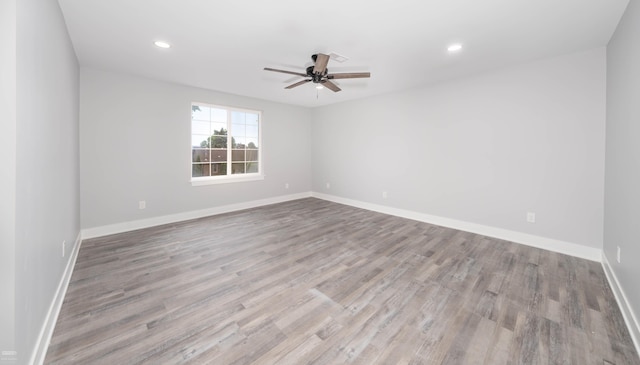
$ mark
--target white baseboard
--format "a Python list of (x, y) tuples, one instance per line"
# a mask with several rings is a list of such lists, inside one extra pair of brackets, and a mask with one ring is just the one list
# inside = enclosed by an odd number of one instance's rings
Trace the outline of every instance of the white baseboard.
[(637, 352), (640, 353), (640, 323), (637, 318), (630, 303), (629, 302), (624, 291), (617, 278), (604, 252), (602, 253), (602, 265), (610, 286), (613, 292), (626, 324), (631, 336)]
[(369, 210), (441, 226), (492, 237), (517, 243), (586, 259), (593, 261), (600, 262), (602, 255), (602, 250), (578, 244), (533, 235), (520, 232), (473, 223), (447, 218), (391, 207), (349, 199), (321, 193), (313, 192), (311, 196), (321, 199)]
[(81, 233), (79, 232), (68, 259), (66, 266), (55, 293), (54, 297), (50, 305), (42, 327), (36, 342), (36, 345), (28, 363), (32, 365), (39, 365), (43, 364), (52, 336), (68, 287), (73, 271), (81, 244)]
[(166, 224), (220, 214), (262, 206), (311, 197), (311, 192), (305, 192), (303, 193), (293, 194), (239, 203), (180, 213), (114, 224), (84, 229), (82, 231), (82, 239), (92, 238), (125, 232), (140, 229)]

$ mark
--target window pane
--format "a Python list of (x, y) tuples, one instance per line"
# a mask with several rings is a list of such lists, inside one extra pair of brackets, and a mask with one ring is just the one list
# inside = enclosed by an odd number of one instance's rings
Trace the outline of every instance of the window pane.
[(234, 150), (236, 149), (232, 150), (232, 161), (245, 161), (245, 150)]
[(207, 149), (193, 149), (192, 152), (192, 162), (208, 162), (209, 160), (209, 150)]
[(210, 176), (210, 164), (193, 164), (192, 167), (192, 177), (195, 177)]
[(243, 163), (233, 163), (232, 166), (232, 173), (235, 174), (241, 174), (245, 173), (245, 164)]
[(245, 119), (246, 113), (237, 111), (233, 111), (231, 115), (231, 120), (233, 124), (245, 124)]
[(198, 105), (192, 105), (192, 120), (194, 120), (209, 121), (210, 119), (210, 109), (211, 108)]
[(246, 161), (258, 161), (258, 150), (246, 150)]
[(227, 111), (223, 109), (213, 108), (211, 108), (211, 121), (224, 123), (226, 126), (227, 120)]
[(192, 135), (192, 147), (200, 147), (205, 148), (209, 147), (208, 135)]
[(211, 130), (208, 134), (223, 135), (227, 135), (227, 124), (225, 123), (221, 123), (213, 122), (215, 123), (211, 123)]
[(214, 162), (226, 162), (227, 160), (227, 149), (212, 149), (211, 152), (211, 160)]
[(226, 175), (227, 173), (227, 164), (225, 163), (213, 163), (211, 167), (211, 176)]
[(211, 148), (227, 148), (227, 136), (212, 135), (210, 138)]
[(235, 124), (232, 124), (231, 132), (232, 136), (239, 136), (244, 137), (246, 132), (245, 129), (245, 125), (243, 124), (239, 124), (233, 123)]
[(257, 123), (255, 126), (247, 125), (246, 128), (246, 136), (249, 137), (253, 137), (257, 138), (258, 136), (258, 128)]
[(247, 138), (246, 140), (247, 144), (246, 148), (251, 149), (257, 149), (258, 147), (258, 139), (256, 138)]
[(233, 148), (244, 149), (246, 146), (246, 138), (244, 137), (233, 137)]
[(211, 123), (203, 121), (192, 121), (192, 136), (193, 134), (200, 135), (210, 135), (211, 133)]
[(249, 126), (258, 126), (259, 115), (258, 114), (250, 113), (245, 113), (245, 123)]
[(258, 162), (247, 162), (246, 165), (246, 173), (257, 173), (258, 171), (258, 166), (259, 166)]

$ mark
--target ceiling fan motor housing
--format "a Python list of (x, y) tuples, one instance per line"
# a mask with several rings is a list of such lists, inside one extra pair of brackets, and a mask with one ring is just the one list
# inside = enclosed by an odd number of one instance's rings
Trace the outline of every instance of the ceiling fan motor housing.
[(314, 66), (310, 66), (306, 68), (306, 72), (307, 76), (311, 77), (312, 79), (311, 81), (314, 83), (319, 83), (323, 80), (322, 79), (326, 77), (328, 73), (328, 68), (325, 68), (324, 72), (320, 74), (321, 73), (314, 73)]

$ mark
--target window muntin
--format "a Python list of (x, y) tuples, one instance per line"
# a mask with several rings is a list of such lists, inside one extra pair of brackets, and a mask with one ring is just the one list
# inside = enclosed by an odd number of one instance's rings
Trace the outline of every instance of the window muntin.
[(192, 143), (192, 172), (191, 181), (221, 180), (225, 179), (246, 178), (262, 176), (261, 167), (261, 113), (257, 111), (198, 103), (192, 103), (191, 137)]

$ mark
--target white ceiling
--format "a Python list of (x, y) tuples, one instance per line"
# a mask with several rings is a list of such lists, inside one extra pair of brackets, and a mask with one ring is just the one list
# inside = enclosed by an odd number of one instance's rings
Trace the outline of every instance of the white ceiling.
[[(193, 86), (302, 106), (313, 107), (390, 92), (503, 67), (536, 59), (604, 46), (610, 38), (629, 0), (395, 0), (391, 1), (329, 0), (315, 3), (296, 0), (226, 0), (59, 0), (78, 59), (82, 66), (116, 71)], [(311, 83), (286, 91), (284, 87), (301, 79), (296, 76), (264, 71), (264, 66), (302, 72), (311, 64), (311, 55), (318, 52), (327, 53), (333, 52), (349, 57), (348, 61), (341, 63), (331, 60), (328, 66), (330, 72), (372, 72), (372, 78), (334, 81), (343, 89), (338, 94), (326, 89), (317, 91)], [(465, 48), (457, 54), (448, 54), (445, 47), (454, 42), (461, 42)], [(156, 40), (167, 40), (173, 47), (167, 50), (159, 49), (152, 44)]]

